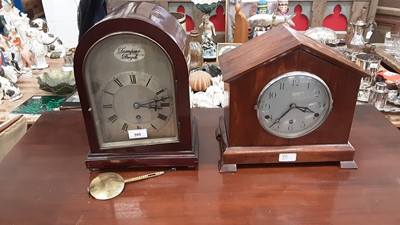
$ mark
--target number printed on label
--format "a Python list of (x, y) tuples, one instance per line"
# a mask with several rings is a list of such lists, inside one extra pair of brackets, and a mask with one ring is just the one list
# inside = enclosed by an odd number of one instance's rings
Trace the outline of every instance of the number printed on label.
[(137, 129), (133, 130), (128, 130), (129, 139), (138, 139), (145, 138), (149, 137), (147, 135), (147, 129)]

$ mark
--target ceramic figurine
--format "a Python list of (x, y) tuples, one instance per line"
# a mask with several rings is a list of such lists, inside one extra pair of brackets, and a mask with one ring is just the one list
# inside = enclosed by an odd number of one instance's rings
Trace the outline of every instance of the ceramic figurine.
[(213, 41), (213, 36), (216, 36), (216, 33), (214, 25), (210, 20), (210, 16), (208, 14), (204, 14), (202, 18), (202, 22), (199, 26), (200, 29), (203, 29), (202, 37), (202, 41), (204, 42)]
[(204, 59), (215, 59), (216, 57), (216, 44), (213, 40), (213, 36), (216, 36), (216, 33), (214, 25), (210, 20), (210, 14), (216, 9), (219, 4), (219, 0), (191, 0), (199, 10), (203, 13), (202, 22), (199, 26), (200, 29), (203, 30), (202, 36), (202, 40), (203, 56)]
[(50, 58), (61, 58), (65, 56), (66, 51), (61, 40), (59, 38), (48, 32), (47, 22), (44, 19), (38, 18), (31, 21), (31, 27), (36, 28), (40, 33), (42, 37), (42, 41), (45, 46), (47, 50), (46, 56)]
[(5, 33), (9, 35), (10, 35), (10, 29), (15, 28), (16, 31), (23, 43), (26, 39), (25, 32), (29, 27), (29, 19), (27, 16), (27, 14), (23, 13), (13, 5), (12, 1), (8, 0), (2, 0), (2, 7), (0, 10), (0, 15), (4, 17), (2, 22), (5, 28)]
[(75, 51), (75, 48), (71, 48), (67, 50), (66, 51), (64, 58), (63, 56), (64, 60), (63, 68), (66, 68), (73, 67), (73, 63)]
[(42, 37), (39, 30), (35, 28), (30, 28), (26, 31), (27, 41), (27, 45), (26, 45), (31, 52), (33, 57), (32, 58), (32, 69), (44, 69), (49, 67), (49, 66), (46, 61), (45, 57), (47, 52), (47, 50), (43, 44)]
[(12, 82), (5, 77), (5, 73), (2, 67), (0, 67), (0, 86), (2, 90), (4, 96), (3, 98), (8, 100), (13, 101), (20, 99), (23, 96), (17, 84), (13, 82)]
[[(271, 16), (268, 6), (268, 2), (265, 0), (259, 0), (257, 3), (257, 14), (253, 15), (248, 18), (248, 22), (250, 26), (252, 29), (250, 36), (255, 37), (260, 35), (264, 33), (273, 27), (277, 25), (282, 23), (286, 23), (292, 26), (294, 26), (292, 19), (295, 16), (286, 16), (286, 14), (283, 14), (275, 15), (275, 11)], [(288, 1), (282, 0), (284, 1), (279, 1), (278, 5), (279, 4), (281, 4), (282, 8), (277, 10), (279, 12), (280, 10), (284, 11), (284, 7), (286, 4), (286, 9), (285, 13), (287, 13), (287, 9)]]
[(216, 36), (216, 33), (214, 25), (209, 19), (211, 17), (207, 14), (206, 14), (202, 16), (203, 21), (199, 26), (200, 29), (203, 29), (202, 38), (202, 43), (201, 43), (203, 50), (203, 58), (206, 59), (215, 59), (216, 57), (216, 45), (213, 40), (213, 37)]
[(284, 15), (286, 16), (280, 15), (260, 14), (256, 14), (256, 15), (249, 17), (247, 21), (248, 21), (249, 26), (253, 28), (252, 31), (252, 37), (255, 37), (260, 35), (264, 33), (270, 29), (280, 24), (286, 24), (291, 26), (295, 26), (294, 22), (292, 20), (295, 15)]
[(289, 7), (288, 9), (288, 4), (289, 4), (288, 0), (278, 0), (278, 5), (277, 14), (280, 15), (288, 15)]
[(4, 26), (5, 33), (7, 37), (4, 37), (7, 42), (8, 47), (7, 51), (7, 55), (8, 59), (13, 66), (25, 77), (30, 77), (32, 74), (30, 57), (31, 57), (29, 49), (25, 48), (24, 47), (27, 40), (26, 32), (25, 31), (29, 29), (29, 19), (26, 14), (21, 12), (13, 5), (12, 1), (8, 0), (1, 0), (2, 6), (0, 10), (0, 14), (2, 17), (2, 22)]
[(15, 68), (15, 67), (8, 65), (4, 66), (1, 66), (2, 70), (3, 68), (4, 73), (0, 75), (6, 78), (11, 82), (16, 83), (18, 80), (18, 74)]
[(15, 55), (17, 50), (13, 46), (11, 49), (10, 45), (2, 35), (0, 35), (0, 62), (1, 60), (0, 65), (4, 70), (5, 74), (4, 76), (9, 80), (12, 82), (16, 83), (18, 80), (18, 76), (21, 75), (20, 70), (18, 63), (15, 59)]
[(259, 0), (257, 3), (257, 14), (269, 14), (268, 3), (266, 0)]
[(21, 63), (22, 71), (27, 73), (31, 70), (32, 64), (30, 59), (31, 55), (29, 49), (25, 48), (23, 45), (22, 41), (15, 28), (11, 27), (10, 30), (10, 34), (8, 37), (4, 37), (5, 40), (9, 42), (9, 44), (11, 47), (16, 49), (19, 54), (22, 64)]

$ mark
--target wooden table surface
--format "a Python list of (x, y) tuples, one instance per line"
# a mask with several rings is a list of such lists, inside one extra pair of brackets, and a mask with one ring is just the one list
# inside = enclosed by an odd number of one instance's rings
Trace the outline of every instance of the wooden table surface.
[[(79, 225), (122, 224), (196, 224), (201, 225), (210, 224), (319, 224), (364, 225), (369, 224), (400, 225), (400, 150), (399, 146), (400, 132), (383, 115), (370, 105), (358, 105), (356, 109), (350, 140), (356, 150), (355, 160), (359, 166), (359, 170), (342, 170), (334, 163), (326, 163), (297, 165), (289, 164), (254, 166), (240, 166), (237, 173), (219, 173), (217, 166), (219, 155), (218, 143), (213, 135), (222, 109), (198, 109), (192, 110), (199, 122), (200, 154), (200, 163), (197, 169), (183, 169), (155, 178), (126, 185), (123, 193), (113, 200), (99, 201), (89, 196), (86, 190), (90, 182), (96, 175), (89, 172), (84, 165), (88, 148), (81, 111), (56, 111), (43, 114), (18, 144), (0, 164), (0, 224), (41, 224), (75, 224)], [(125, 179), (158, 170), (118, 171)]]

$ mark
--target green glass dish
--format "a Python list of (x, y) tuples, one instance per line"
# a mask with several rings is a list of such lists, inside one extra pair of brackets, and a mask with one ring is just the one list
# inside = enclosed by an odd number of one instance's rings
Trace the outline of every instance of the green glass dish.
[(11, 114), (25, 114), (38, 115), (43, 113), (47, 111), (53, 111), (58, 109), (67, 98), (67, 96), (32, 96), (31, 98), (27, 100), (12, 111), (11, 110)]
[(40, 89), (43, 90), (47, 91), (52, 92), (59, 95), (67, 95), (72, 93), (76, 91), (76, 85), (73, 72), (69, 71), (55, 70), (56, 71), (52, 71), (49, 73), (45, 72), (37, 77), (39, 86)]

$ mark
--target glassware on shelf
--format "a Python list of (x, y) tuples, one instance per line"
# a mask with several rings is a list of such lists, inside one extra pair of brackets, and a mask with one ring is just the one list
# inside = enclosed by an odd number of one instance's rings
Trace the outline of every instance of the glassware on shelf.
[(387, 84), (383, 82), (377, 82), (374, 87), (373, 87), (369, 96), (368, 103), (375, 106), (380, 111), (384, 109), (388, 98), (388, 94), (389, 90), (387, 88)]
[(369, 82), (369, 85), (372, 86), (375, 84), (376, 76), (377, 73), (382, 59), (381, 57), (375, 54), (366, 53), (362, 53), (356, 55), (355, 63), (368, 73), (371, 77), (364, 79), (363, 78), (364, 82)]
[(199, 32), (196, 30), (192, 30), (190, 33), (191, 40), (190, 40), (189, 44), (189, 48), (188, 53), (190, 57), (190, 69), (194, 69), (202, 66), (204, 61), (203, 56), (203, 50), (201, 45), (199, 41)]
[(396, 60), (399, 61), (400, 61), (400, 34), (392, 34), (393, 42), (393, 48), (394, 52), (393, 54)]
[(388, 53), (393, 52), (394, 48), (393, 38), (391, 34), (391, 32), (387, 32), (385, 35), (384, 44), (384, 48)]
[(392, 55), (396, 58), (396, 60), (400, 61), (400, 33), (395, 33), (387, 32), (385, 36), (384, 45), (384, 50), (388, 53)]
[(379, 69), (379, 66), (381, 62), (382, 58), (379, 56), (375, 54), (365, 53), (360, 53), (362, 54), (357, 54), (355, 57), (355, 63), (359, 66), (371, 76), (369, 77), (365, 77), (361, 79), (361, 81), (357, 100), (363, 102), (367, 102), (372, 88), (375, 84), (376, 80), (376, 75)]

